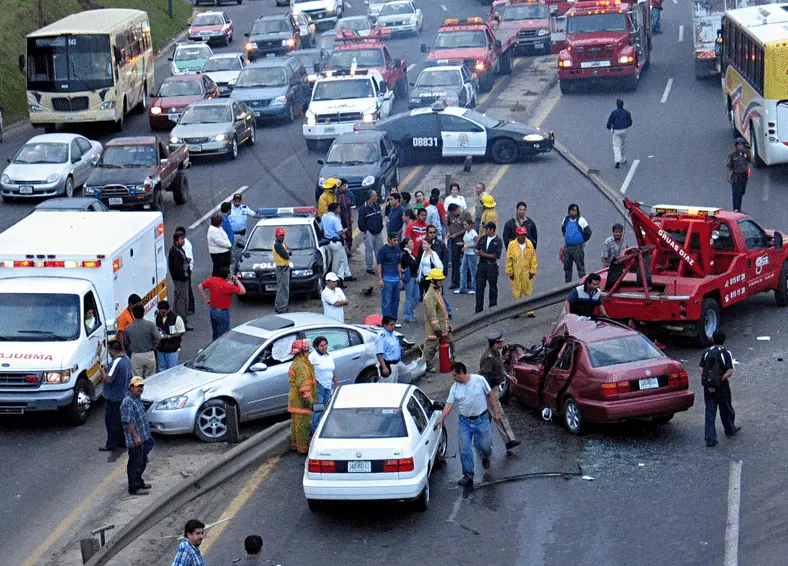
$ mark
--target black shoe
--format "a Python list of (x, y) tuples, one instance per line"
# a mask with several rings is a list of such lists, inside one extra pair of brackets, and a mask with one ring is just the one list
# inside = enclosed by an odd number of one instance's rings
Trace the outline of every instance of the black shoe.
[(707, 440), (706, 443), (707, 447), (713, 447), (717, 445), (719, 441), (715, 440), (711, 441)]
[(114, 450), (113, 448), (103, 447), (99, 447), (98, 450), (104, 452), (110, 452)]
[(185, 326), (185, 330), (188, 332), (190, 331), (194, 331), (194, 328), (190, 326)]
[(152, 487), (153, 486), (149, 483), (144, 483), (143, 489), (151, 489)]
[(618, 162), (615, 163), (615, 168), (618, 169), (620, 168), (620, 163)]
[(730, 437), (735, 435), (741, 430), (741, 426), (737, 426), (729, 432), (726, 432), (725, 435)]
[(349, 282), (347, 281), (353, 282), (351, 281), (356, 281), (356, 277), (352, 276), (346, 276), (348, 277), (344, 277), (343, 280), (344, 281)]
[(366, 270), (366, 273), (373, 275), (377, 274), (376, 273), (374, 270), (370, 269)]
[(490, 458), (488, 457), (483, 457), (482, 460), (482, 464), (483, 468), (488, 469), (489, 469), (490, 465)]
[(456, 483), (461, 486), (465, 487), (470, 486), (473, 484), (473, 476), (466, 474)]
[(507, 442), (505, 445), (507, 451), (508, 451), (520, 445), (522, 441), (516, 440), (512, 440), (514, 441)]

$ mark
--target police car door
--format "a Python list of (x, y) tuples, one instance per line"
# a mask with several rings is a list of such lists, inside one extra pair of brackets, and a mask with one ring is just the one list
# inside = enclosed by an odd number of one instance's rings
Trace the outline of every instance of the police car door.
[(376, 75), (373, 79), (376, 87), (376, 95), (378, 98), (378, 105), (380, 109), (379, 115), (381, 119), (389, 116), (392, 110), (393, 98), (393, 91), (389, 89), (385, 81), (377, 79)]
[[(421, 112), (415, 111), (408, 117), (403, 120), (405, 130), (402, 135), (404, 146), (409, 156), (413, 155), (416, 159), (423, 161), (433, 161), (441, 158), (443, 145), (438, 122), (438, 116), (429, 109), (420, 109)], [(401, 137), (395, 134), (395, 138)]]
[(442, 144), (442, 153), (443, 157), (456, 156), (482, 155), (486, 154), (487, 138), (486, 129), (480, 125), (465, 118), (444, 113), (439, 115)]

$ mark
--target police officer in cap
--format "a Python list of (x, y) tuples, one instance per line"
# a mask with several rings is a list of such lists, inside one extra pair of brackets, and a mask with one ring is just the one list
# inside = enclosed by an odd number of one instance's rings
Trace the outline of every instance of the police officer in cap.
[[(508, 375), (504, 369), (504, 363), (502, 351), (504, 344), (502, 332), (494, 332), (487, 335), (488, 347), (482, 356), (480, 362), (480, 373), (487, 381), (491, 389), (495, 390), (504, 380), (515, 381), (513, 377)], [(517, 446), (521, 443), (515, 436), (497, 398), (496, 403), (502, 419), (495, 422), (497, 428), (505, 443), (507, 451)], [(491, 412), (494, 412), (494, 408), (490, 407)]]
[(739, 137), (734, 140), (734, 150), (729, 154), (726, 165), (727, 173), (727, 180), (731, 185), (733, 210), (737, 212), (741, 211), (742, 200), (745, 193), (748, 179), (751, 173), (750, 164), (753, 160), (748, 144), (744, 138)]

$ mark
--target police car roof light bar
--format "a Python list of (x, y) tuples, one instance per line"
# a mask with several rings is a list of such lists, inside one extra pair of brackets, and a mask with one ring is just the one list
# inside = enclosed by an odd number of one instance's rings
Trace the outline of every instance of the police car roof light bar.
[(255, 211), (257, 215), (264, 217), (273, 218), (283, 216), (313, 216), (317, 214), (317, 207), (272, 207), (270, 208), (260, 208)]

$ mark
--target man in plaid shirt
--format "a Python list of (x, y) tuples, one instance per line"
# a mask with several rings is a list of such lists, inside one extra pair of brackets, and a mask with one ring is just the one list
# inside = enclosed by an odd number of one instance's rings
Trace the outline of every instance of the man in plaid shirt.
[(201, 555), (199, 548), (204, 538), (204, 529), (205, 525), (200, 521), (196, 519), (191, 519), (186, 524), (184, 530), (184, 537), (178, 546), (175, 556), (170, 566), (205, 566), (205, 562)]

